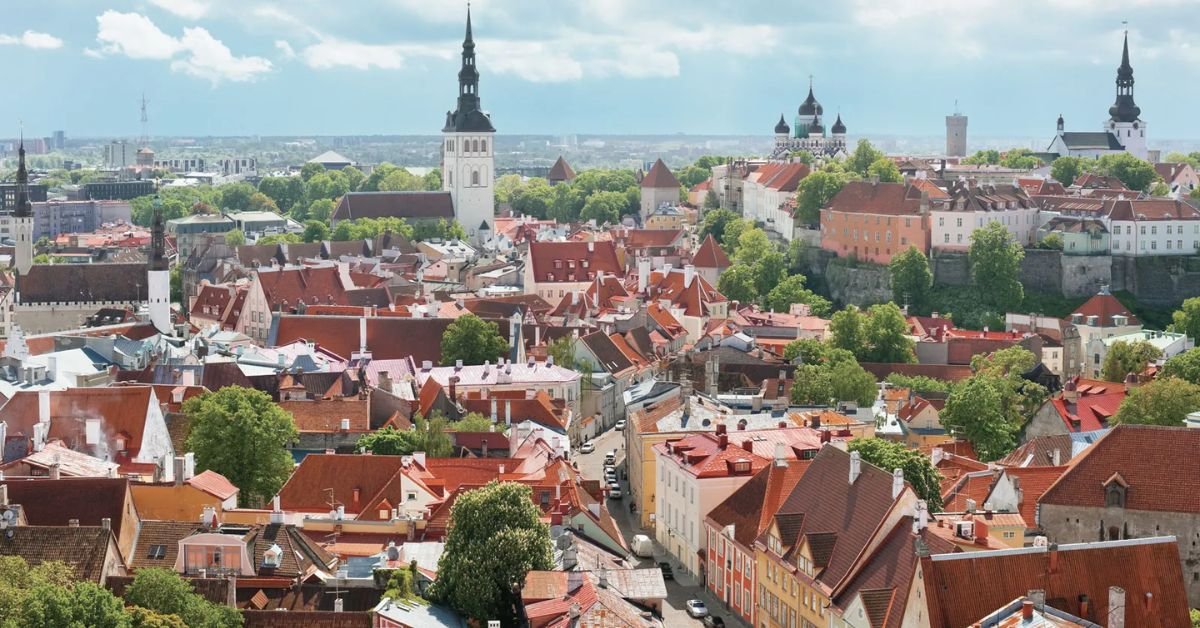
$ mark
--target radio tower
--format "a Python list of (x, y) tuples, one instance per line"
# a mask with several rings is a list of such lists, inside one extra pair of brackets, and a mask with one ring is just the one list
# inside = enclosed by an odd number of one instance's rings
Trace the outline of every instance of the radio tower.
[(140, 114), (141, 130), (141, 136), (139, 140), (139, 147), (141, 148), (148, 147), (149, 142), (148, 127), (148, 112), (147, 110), (148, 102), (143, 92), (141, 100)]

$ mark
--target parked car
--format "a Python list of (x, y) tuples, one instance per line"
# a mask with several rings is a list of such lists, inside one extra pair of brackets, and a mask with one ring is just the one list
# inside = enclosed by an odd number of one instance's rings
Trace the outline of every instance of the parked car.
[(616, 451), (617, 450), (613, 450), (613, 451), (606, 454), (604, 462), (607, 465), (615, 465)]
[(673, 580), (673, 570), (668, 562), (659, 562), (658, 565), (662, 574), (663, 580)]
[(640, 534), (633, 536), (630, 546), (636, 556), (644, 558), (652, 558), (654, 550), (653, 543), (649, 536)]
[(725, 623), (721, 617), (712, 615), (708, 615), (703, 618), (702, 623), (706, 628), (725, 628)]
[(615, 425), (615, 429), (619, 431), (623, 431), (626, 426), (626, 419), (619, 419)]
[(584, 454), (588, 454), (595, 451), (595, 446), (593, 442), (589, 441), (582, 444), (579, 451)]
[(686, 610), (689, 615), (694, 618), (702, 618), (708, 615), (708, 611), (703, 601), (696, 599), (686, 601)]
[(610, 485), (610, 488), (608, 496), (611, 499), (619, 499), (623, 498), (623, 494), (619, 486), (615, 485)]

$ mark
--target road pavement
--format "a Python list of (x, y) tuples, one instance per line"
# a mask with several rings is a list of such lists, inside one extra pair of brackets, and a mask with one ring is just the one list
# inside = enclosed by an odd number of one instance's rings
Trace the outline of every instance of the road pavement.
[[(624, 497), (620, 499), (608, 499), (608, 508), (628, 544), (636, 534), (644, 534), (654, 540), (654, 531), (639, 528), (637, 519), (629, 512), (628, 483), (624, 478), (625, 462), (624, 433), (611, 428), (594, 439), (595, 451), (589, 454), (576, 454), (575, 460), (583, 477), (602, 479), (605, 454), (616, 450), (617, 474)], [(701, 621), (690, 617), (686, 611), (686, 602), (691, 599), (702, 599), (711, 612), (725, 620), (727, 626), (746, 626), (726, 613), (723, 606), (694, 579), (679, 572), (678, 565), (672, 562), (679, 580), (666, 580), (668, 596), (664, 604), (663, 613), (664, 625), (671, 628), (678, 626), (701, 626)], [(638, 567), (654, 567), (658, 562), (669, 560), (664, 549), (655, 542), (655, 558), (633, 558), (639, 561)]]

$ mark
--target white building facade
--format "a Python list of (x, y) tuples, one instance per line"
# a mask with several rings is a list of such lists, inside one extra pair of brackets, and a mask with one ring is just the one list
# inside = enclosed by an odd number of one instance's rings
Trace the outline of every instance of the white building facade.
[(456, 111), (448, 112), (443, 130), (443, 190), (450, 192), (454, 205), (456, 218), (472, 242), (479, 243), (489, 237), (494, 223), (494, 129), (489, 114), (481, 109), (478, 91), (479, 77), (476, 63), (470, 13), (468, 9), (466, 32), (462, 53), (462, 64), (459, 74), (459, 93)]

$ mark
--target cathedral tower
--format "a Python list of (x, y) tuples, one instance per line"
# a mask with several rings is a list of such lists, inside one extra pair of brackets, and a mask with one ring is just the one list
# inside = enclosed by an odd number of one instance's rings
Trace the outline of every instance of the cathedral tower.
[(1134, 101), (1134, 77), (1129, 58), (1128, 33), (1125, 32), (1121, 64), (1118, 68), (1116, 82), (1116, 99), (1109, 111), (1110, 117), (1105, 125), (1127, 152), (1141, 159), (1147, 159), (1146, 136), (1146, 123), (1139, 118), (1141, 110)]
[(478, 91), (479, 81), (472, 30), (471, 15), (468, 7), (465, 39), (462, 48), (462, 61), (459, 75), (459, 92), (456, 111), (447, 113), (443, 134), (443, 190), (450, 192), (454, 206), (456, 218), (472, 241), (480, 242), (492, 227), (494, 219), (494, 129), (489, 114), (482, 110)]
[(148, 290), (147, 294), (149, 317), (154, 326), (160, 333), (169, 334), (172, 330), (170, 307), (170, 275), (169, 264), (165, 251), (165, 238), (161, 199), (156, 196), (153, 202), (153, 215), (151, 249), (149, 253), (147, 267)]
[(15, 265), (20, 277), (26, 275), (33, 264), (33, 216), (28, 185), (28, 175), (25, 158), (26, 154), (22, 139), (18, 151), (18, 169), (16, 175), (15, 206), (13, 214), (15, 249)]

